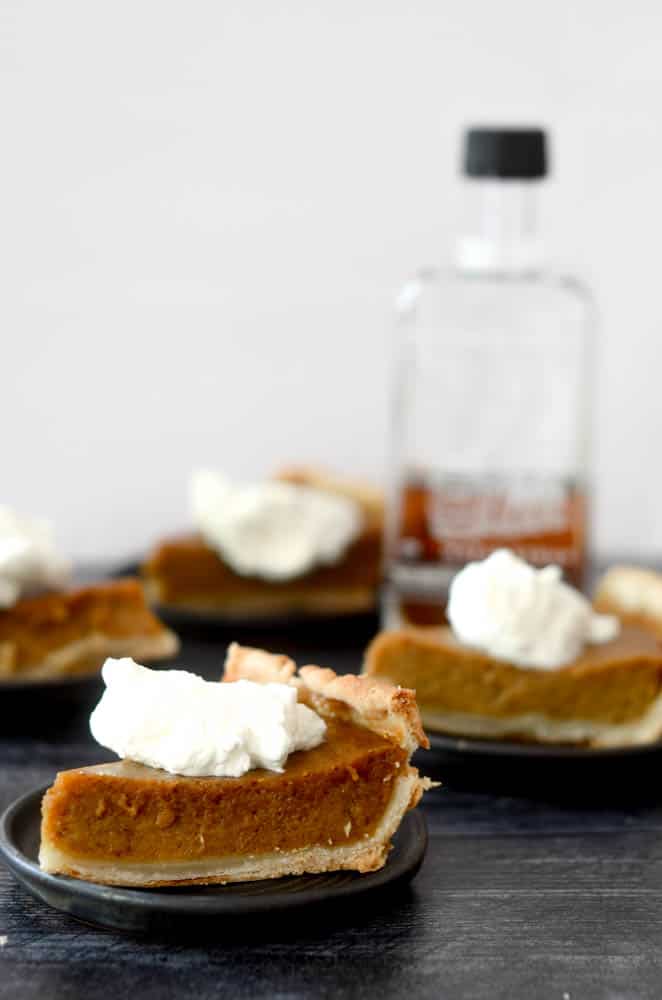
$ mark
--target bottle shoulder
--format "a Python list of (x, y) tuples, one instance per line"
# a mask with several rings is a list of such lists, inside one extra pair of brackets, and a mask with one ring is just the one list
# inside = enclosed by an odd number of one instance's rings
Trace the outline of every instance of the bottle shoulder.
[(399, 294), (406, 304), (419, 298), (427, 292), (433, 294), (436, 289), (443, 288), (445, 292), (475, 296), (480, 294), (509, 295), (520, 291), (524, 292), (573, 297), (580, 299), (592, 299), (590, 288), (581, 277), (564, 272), (550, 269), (526, 272), (504, 271), (461, 271), (450, 267), (444, 268), (423, 267), (416, 270), (404, 283)]
[(468, 317), (489, 314), (493, 316), (548, 311), (554, 314), (572, 314), (580, 318), (594, 311), (595, 305), (591, 291), (580, 278), (558, 271), (549, 270), (527, 273), (468, 273), (446, 268), (420, 268), (400, 289), (396, 302), (397, 315), (403, 320), (423, 319), (451, 313)]

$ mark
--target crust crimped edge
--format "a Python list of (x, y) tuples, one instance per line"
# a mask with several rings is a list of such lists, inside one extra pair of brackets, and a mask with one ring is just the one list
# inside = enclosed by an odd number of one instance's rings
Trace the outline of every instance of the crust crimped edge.
[(301, 667), (297, 676), (295, 663), (288, 657), (232, 643), (228, 649), (223, 678), (226, 682), (244, 679), (265, 683), (294, 683), (299, 691), (299, 697), (308, 702), (322, 715), (342, 716), (347, 714), (352, 721), (393, 740), (412, 754), (418, 747), (429, 749), (429, 742), (422, 726), (414, 690), (398, 687), (385, 679), (351, 674), (338, 676), (333, 670), (310, 665)]
[(273, 654), (260, 649), (241, 646), (237, 643), (232, 643), (228, 648), (224, 666), (223, 681), (232, 682), (242, 679), (261, 683), (290, 683), (296, 672), (296, 666), (293, 660), (282, 654)]
[(274, 478), (283, 481), (303, 485), (348, 497), (358, 503), (371, 520), (383, 522), (384, 514), (384, 493), (367, 482), (337, 476), (325, 470), (305, 465), (293, 465), (281, 468), (276, 474)]
[(654, 632), (658, 637), (662, 639), (662, 574), (646, 568), (626, 565), (617, 565), (609, 569), (598, 581), (594, 595), (594, 606), (599, 612), (613, 614), (626, 623), (640, 626)]
[[(323, 717), (341, 717), (375, 732), (406, 750), (409, 758), (418, 747), (429, 749), (429, 741), (423, 729), (414, 691), (397, 686), (384, 679), (357, 675), (337, 675), (333, 670), (310, 665), (302, 666), (297, 675), (295, 662), (288, 657), (233, 643), (229, 646), (224, 667), (223, 680), (227, 682), (245, 679), (263, 683), (284, 682), (296, 686), (299, 699), (307, 703)], [(393, 796), (380, 825), (370, 840), (350, 851), (344, 862), (333, 848), (334, 861), (327, 860), (324, 867), (315, 870), (332, 870), (337, 866), (363, 871), (377, 870), (385, 863), (392, 838), (406, 812), (416, 807), (425, 791), (438, 787), (439, 783), (420, 776), (417, 769), (408, 762), (395, 782)]]

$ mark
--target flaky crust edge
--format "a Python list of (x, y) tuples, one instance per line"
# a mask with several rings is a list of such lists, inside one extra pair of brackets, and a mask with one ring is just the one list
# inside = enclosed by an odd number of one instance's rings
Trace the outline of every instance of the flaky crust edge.
[(597, 611), (614, 615), (624, 622), (646, 628), (662, 639), (662, 574), (646, 568), (627, 565), (616, 565), (607, 570), (599, 579), (594, 592), (593, 603)]
[(229, 646), (224, 668), (223, 681), (246, 679), (262, 683), (290, 683), (297, 686), (300, 699), (310, 704), (323, 716), (348, 717), (355, 723), (393, 740), (411, 754), (418, 748), (429, 749), (429, 742), (422, 725), (414, 691), (397, 686), (381, 678), (361, 675), (337, 675), (333, 670), (310, 665), (301, 667), (297, 676), (295, 663), (286, 656), (233, 643)]
[(274, 477), (279, 480), (302, 485), (342, 495), (357, 502), (363, 509), (365, 515), (373, 522), (382, 523), (384, 518), (384, 495), (383, 491), (364, 481), (339, 476), (326, 470), (306, 465), (289, 465), (278, 470)]
[[(411, 755), (419, 748), (429, 749), (429, 742), (422, 725), (414, 692), (379, 678), (354, 675), (338, 675), (331, 669), (308, 665), (297, 670), (294, 661), (287, 656), (233, 643), (229, 646), (222, 680), (229, 682), (245, 679), (261, 683), (288, 683), (297, 687), (299, 699), (308, 704), (323, 717), (343, 718), (379, 734), (406, 750), (409, 759), (394, 783), (394, 793), (379, 828), (368, 842), (351, 850), (346, 862), (341, 866), (361, 871), (375, 870), (385, 863), (393, 836), (406, 812), (417, 805), (425, 791), (438, 787), (438, 783), (420, 775), (410, 761)], [(327, 871), (338, 865), (337, 858)]]

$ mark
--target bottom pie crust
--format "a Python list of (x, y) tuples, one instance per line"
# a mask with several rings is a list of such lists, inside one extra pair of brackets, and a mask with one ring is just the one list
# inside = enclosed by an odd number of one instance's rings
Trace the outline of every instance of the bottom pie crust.
[(612, 724), (580, 719), (556, 720), (541, 714), (528, 714), (506, 717), (493, 717), (474, 715), (468, 713), (421, 710), (422, 721), (428, 730), (451, 734), (457, 736), (472, 736), (483, 738), (519, 737), (541, 743), (568, 744), (588, 744), (595, 747), (613, 747), (643, 745), (657, 741), (662, 735), (662, 694), (652, 702), (644, 715), (637, 720), (628, 723)]
[(157, 580), (147, 579), (145, 583), (145, 592), (150, 603), (166, 610), (171, 609), (202, 615), (211, 613), (217, 618), (235, 622), (242, 619), (267, 618), (283, 615), (303, 614), (313, 616), (327, 616), (369, 612), (375, 608), (375, 587), (357, 586), (337, 586), (315, 591), (303, 585), (297, 586), (290, 584), (280, 592), (276, 590), (249, 595), (235, 596), (229, 593), (214, 595), (193, 594), (175, 598), (168, 594)]

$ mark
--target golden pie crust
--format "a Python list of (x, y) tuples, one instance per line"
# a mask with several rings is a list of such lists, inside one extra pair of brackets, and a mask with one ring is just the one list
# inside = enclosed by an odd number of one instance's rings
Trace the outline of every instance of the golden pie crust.
[(624, 623), (637, 626), (650, 632), (662, 639), (662, 575), (649, 569), (631, 566), (614, 566), (604, 574), (598, 582), (594, 597), (594, 606), (599, 612), (616, 615)]
[(182, 777), (126, 761), (60, 773), (44, 798), (40, 863), (44, 870), (108, 884), (133, 885), (173, 885), (190, 882), (223, 883), (343, 869), (372, 871), (384, 866), (392, 837), (406, 811), (415, 806), (429, 784), (408, 761), (415, 748), (427, 745), (413, 694), (374, 679), (336, 676), (332, 671), (310, 666), (298, 671), (288, 658), (234, 645), (229, 649), (224, 680), (230, 682), (241, 679), (294, 684), (300, 698), (327, 719), (327, 739), (317, 748), (291, 754), (282, 773), (256, 769), (238, 778)]

